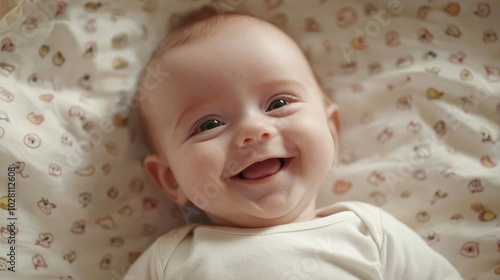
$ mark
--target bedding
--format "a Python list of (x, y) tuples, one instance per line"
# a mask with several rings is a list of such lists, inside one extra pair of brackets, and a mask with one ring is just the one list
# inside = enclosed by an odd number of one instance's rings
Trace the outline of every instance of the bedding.
[[(325, 91), (340, 106), (342, 115), (341, 150), (337, 166), (325, 182), (318, 200), (319, 207), (340, 201), (357, 200), (380, 206), (411, 227), (459, 270), (464, 279), (498, 279), (500, 275), (500, 128), (500, 4), (496, 1), (328, 1), (236, 0), (206, 1), (199, 0), (87, 1), (20, 1), (7, 9), (0, 23), (0, 233), (0, 278), (8, 279), (122, 279), (128, 267), (156, 238), (170, 229), (203, 216), (195, 209), (178, 207), (165, 199), (153, 186), (141, 169), (141, 160), (148, 151), (135, 115), (137, 98), (135, 94), (138, 75), (171, 23), (183, 12), (208, 3), (221, 10), (237, 10), (247, 12), (276, 24), (296, 40), (308, 57)], [(160, 84), (162, 73), (150, 68), (147, 73)]]

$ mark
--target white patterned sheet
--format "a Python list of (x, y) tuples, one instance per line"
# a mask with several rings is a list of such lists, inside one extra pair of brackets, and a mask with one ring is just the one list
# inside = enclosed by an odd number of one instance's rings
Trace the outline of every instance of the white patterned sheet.
[[(344, 200), (359, 200), (377, 205), (390, 212), (421, 234), (433, 248), (451, 261), (466, 279), (500, 279), (500, 145), (499, 141), (500, 105), (500, 7), (499, 1), (336, 1), (224, 0), (211, 4), (222, 10), (243, 10), (276, 24), (293, 37), (306, 52), (326, 91), (341, 108), (343, 118), (340, 162), (323, 187), (317, 204), (325, 205)], [(0, 279), (121, 279), (128, 267), (155, 238), (184, 221), (177, 207), (162, 197), (142, 172), (140, 160), (147, 150), (141, 138), (139, 126), (129, 114), (134, 109), (132, 99), (138, 74), (163, 35), (171, 15), (209, 2), (192, 0), (160, 1), (25, 1), (3, 18), (0, 24), (0, 205)], [(15, 211), (8, 211), (8, 178), (15, 178)], [(12, 266), (10, 250), (15, 245), (15, 274), (6, 269)], [(15, 225), (12, 237), (8, 226), (12, 221)], [(13, 163), (15, 176), (7, 170)]]

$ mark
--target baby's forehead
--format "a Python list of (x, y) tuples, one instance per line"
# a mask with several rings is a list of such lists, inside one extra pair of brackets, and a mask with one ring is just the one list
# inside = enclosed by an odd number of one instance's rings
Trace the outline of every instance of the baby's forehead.
[(291, 39), (288, 35), (277, 27), (270, 23), (261, 19), (246, 14), (231, 13), (227, 14), (220, 14), (210, 17), (186, 23), (183, 27), (175, 29), (169, 33), (164, 41), (157, 50), (156, 55), (167, 56), (169, 52), (175, 49), (192, 43), (201, 41), (234, 40), (236, 33), (240, 39), (246, 36), (251, 36), (257, 34), (268, 37), (268, 43), (274, 43), (289, 44), (298, 47), (295, 41)]
[[(162, 69), (170, 73), (169, 79), (182, 75), (182, 79), (196, 75), (192, 74), (204, 71), (204, 76), (215, 75), (220, 66), (232, 66), (223, 68), (230, 71), (227, 75), (235, 75), (256, 65), (263, 64), (275, 69), (280, 68), (284, 76), (289, 71), (282, 71), (291, 67), (305, 69), (307, 73), (303, 72), (300, 76), (304, 78), (310, 74), (314, 75), (310, 64), (300, 47), (291, 37), (277, 27), (263, 20), (245, 15), (237, 15), (219, 16), (201, 21), (187, 27), (183, 32), (185, 37), (176, 45), (165, 51), (161, 60), (153, 63), (160, 63)], [(215, 63), (215, 68), (208, 69), (199, 66)]]

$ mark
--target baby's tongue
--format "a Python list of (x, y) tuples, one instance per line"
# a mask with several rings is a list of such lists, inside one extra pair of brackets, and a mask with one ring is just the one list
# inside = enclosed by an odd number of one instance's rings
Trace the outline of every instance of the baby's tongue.
[(273, 174), (277, 172), (281, 169), (281, 163), (279, 159), (277, 158), (271, 158), (273, 159), (269, 159), (255, 163), (245, 169), (241, 172), (244, 179), (257, 179), (265, 177)]

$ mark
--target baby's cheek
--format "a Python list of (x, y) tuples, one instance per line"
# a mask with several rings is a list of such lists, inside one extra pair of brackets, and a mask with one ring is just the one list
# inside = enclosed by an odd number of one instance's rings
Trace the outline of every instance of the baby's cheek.
[(325, 158), (333, 157), (334, 147), (334, 142), (327, 122), (325, 119), (324, 115), (319, 115), (318, 112), (310, 112), (310, 116), (304, 116), (296, 121), (297, 125), (292, 131), (293, 138), (296, 139), (298, 145), (301, 145), (304, 150), (314, 158)]
[(289, 131), (295, 135), (300, 138), (317, 138), (323, 135), (327, 132), (329, 132), (327, 124), (324, 118), (319, 117), (317, 112), (305, 112), (301, 114), (295, 114), (287, 120), (287, 125), (283, 128)]
[(222, 184), (220, 179), (224, 164), (220, 150), (220, 148), (216, 148), (203, 145), (204, 146), (192, 147), (189, 153), (186, 153), (182, 167), (182, 173), (184, 188), (189, 200), (201, 209), (205, 211), (211, 206), (214, 199), (217, 198), (220, 192)]
[(215, 174), (220, 173), (224, 164), (223, 157), (224, 153), (221, 148), (216, 145), (205, 144), (201, 144), (194, 147), (188, 152), (186, 156), (189, 157), (189, 165), (187, 168), (192, 171), (200, 174), (196, 175), (202, 176), (206, 176), (210, 174)]

